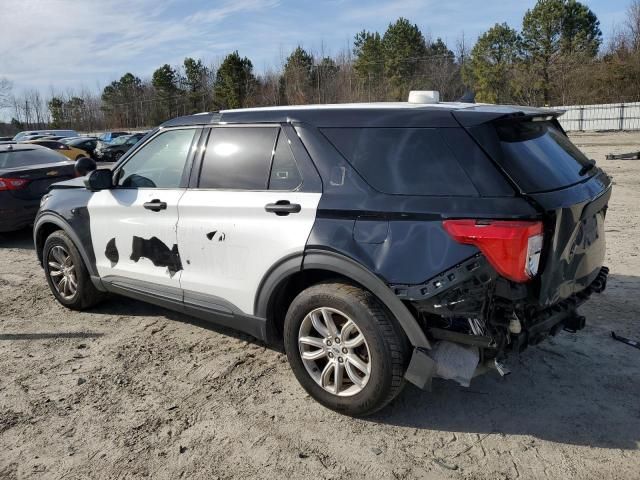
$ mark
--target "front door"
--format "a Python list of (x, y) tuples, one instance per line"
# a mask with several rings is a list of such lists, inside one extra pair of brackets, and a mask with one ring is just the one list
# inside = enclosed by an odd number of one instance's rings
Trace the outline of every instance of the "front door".
[(199, 129), (185, 128), (164, 131), (151, 138), (114, 171), (115, 188), (96, 192), (89, 201), (90, 231), (95, 254), (98, 273), (105, 281), (129, 287), (133, 286), (145, 288), (169, 287), (168, 291), (179, 292), (182, 264), (177, 241), (178, 203), (185, 191), (194, 139)]
[(270, 268), (289, 255), (302, 252), (313, 225), (321, 191), (302, 191), (303, 179), (295, 160), (285, 131), (278, 126), (229, 126), (212, 128), (203, 158), (198, 184), (186, 191), (179, 204), (178, 242), (183, 260), (181, 283), (187, 304), (191, 299), (219, 310), (254, 315), (255, 296), (261, 281)]

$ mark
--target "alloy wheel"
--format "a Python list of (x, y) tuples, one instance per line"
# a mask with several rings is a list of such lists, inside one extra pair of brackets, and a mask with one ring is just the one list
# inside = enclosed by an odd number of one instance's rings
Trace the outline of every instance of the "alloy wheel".
[(63, 246), (55, 245), (49, 252), (47, 260), (50, 278), (59, 295), (65, 300), (69, 300), (73, 298), (77, 291), (77, 278), (74, 264), (72, 259), (67, 250)]
[(363, 334), (355, 322), (344, 313), (336, 309), (327, 307), (322, 307), (313, 310), (306, 315), (301, 324), (298, 336), (299, 351), (306, 370), (316, 383), (329, 393), (340, 396), (351, 396), (360, 392), (366, 385), (370, 377), (372, 365), (369, 347)]

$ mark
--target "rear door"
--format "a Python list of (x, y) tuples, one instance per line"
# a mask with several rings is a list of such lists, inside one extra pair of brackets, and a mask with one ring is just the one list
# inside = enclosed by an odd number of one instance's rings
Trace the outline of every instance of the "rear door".
[(184, 292), (185, 303), (197, 303), (225, 313), (238, 312), (253, 314), (255, 295), (265, 274), (287, 256), (302, 252), (314, 222), (321, 191), (317, 172), (300, 163), (310, 160), (294, 156), (299, 140), (291, 134), (291, 126), (267, 125), (250, 126), (223, 126), (212, 128), (194, 182), (179, 202), (178, 243), (184, 261), (181, 282)]
[(197, 128), (180, 128), (159, 131), (117, 168), (114, 175), (116, 185), (113, 189), (96, 192), (89, 201), (90, 229), (99, 275), (108, 282), (121, 287), (136, 288), (163, 292), (181, 302), (180, 281), (182, 263), (177, 243), (178, 202), (185, 191), (193, 148), (201, 130)]

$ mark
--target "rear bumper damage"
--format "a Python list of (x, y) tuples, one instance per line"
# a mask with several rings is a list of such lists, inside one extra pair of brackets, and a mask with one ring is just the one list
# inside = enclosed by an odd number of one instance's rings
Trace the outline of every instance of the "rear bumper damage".
[(472, 377), (494, 368), (502, 375), (509, 373), (503, 362), (509, 355), (518, 354), (531, 345), (535, 345), (562, 330), (574, 333), (585, 327), (585, 318), (577, 313), (577, 308), (589, 299), (592, 294), (602, 292), (606, 287), (609, 269), (603, 266), (597, 272), (595, 279), (582, 290), (547, 308), (542, 308), (533, 299), (530, 289), (507, 282), (502, 282), (486, 264), (481, 256), (477, 256), (456, 267), (455, 271), (445, 272), (442, 276), (423, 285), (407, 287), (392, 286), (397, 295), (402, 298), (411, 306), (433, 344), (433, 350), (415, 348), (405, 378), (422, 389), (430, 389), (432, 377), (452, 379), (467, 387)]

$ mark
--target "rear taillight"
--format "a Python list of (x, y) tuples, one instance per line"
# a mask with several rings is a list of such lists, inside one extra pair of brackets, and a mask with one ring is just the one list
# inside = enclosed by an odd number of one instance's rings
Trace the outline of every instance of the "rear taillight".
[(465, 219), (463, 220), (445, 220), (443, 224), (446, 231), (458, 242), (477, 246), (499, 274), (516, 282), (525, 282), (537, 275), (543, 240), (543, 229), (542, 222), (520, 221), (482, 221)]
[(28, 185), (29, 181), (28, 179), (11, 178), (0, 178), (0, 191), (13, 190), (19, 190), (24, 189)]

